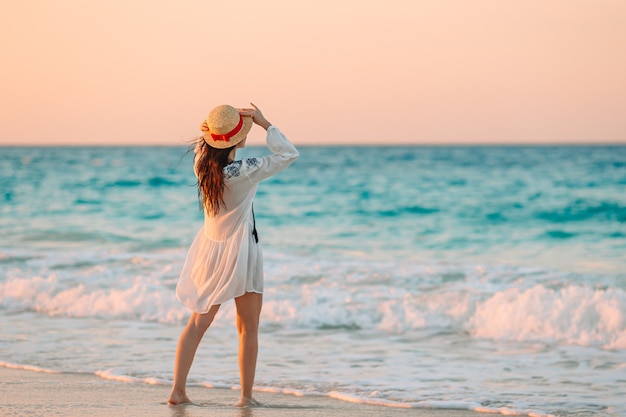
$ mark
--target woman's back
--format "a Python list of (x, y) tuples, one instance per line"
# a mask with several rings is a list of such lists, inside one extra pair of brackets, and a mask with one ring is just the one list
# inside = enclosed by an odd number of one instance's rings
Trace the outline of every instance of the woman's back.
[[(215, 241), (223, 241), (227, 240), (239, 230), (244, 230), (249, 228), (244, 227), (246, 222), (251, 224), (252, 203), (258, 187), (258, 183), (252, 182), (246, 173), (242, 172), (242, 168), (247, 170), (246, 165), (246, 160), (241, 161), (234, 161), (224, 169), (225, 173), (225, 187), (223, 196), (224, 204), (217, 215), (214, 215), (205, 209), (205, 224), (204, 222), (205, 233), (208, 238)], [(240, 169), (232, 169), (233, 166)]]

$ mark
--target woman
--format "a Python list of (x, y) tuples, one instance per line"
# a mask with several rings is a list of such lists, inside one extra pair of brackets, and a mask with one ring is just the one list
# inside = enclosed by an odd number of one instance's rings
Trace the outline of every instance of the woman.
[[(198, 345), (214, 318), (221, 304), (231, 299), (235, 300), (237, 315), (236, 323), (239, 335), (239, 357), (241, 396), (237, 406), (257, 406), (252, 394), (258, 348), (258, 328), (262, 303), (263, 281), (262, 253), (258, 241), (252, 204), (259, 182), (288, 167), (300, 155), (296, 149), (279, 130), (270, 123), (253, 103), (253, 109), (236, 109), (227, 105), (219, 106), (212, 110), (201, 126), (203, 133), (195, 149), (194, 170), (198, 180), (198, 191), (204, 211), (204, 226), (198, 233), (189, 249), (176, 291), (177, 298), (192, 310), (192, 314), (179, 339), (174, 368), (174, 383), (167, 403), (175, 405), (191, 402), (185, 391), (187, 377)], [(273, 154), (260, 158), (235, 159), (237, 149), (243, 148), (253, 122), (267, 131), (267, 144)]]

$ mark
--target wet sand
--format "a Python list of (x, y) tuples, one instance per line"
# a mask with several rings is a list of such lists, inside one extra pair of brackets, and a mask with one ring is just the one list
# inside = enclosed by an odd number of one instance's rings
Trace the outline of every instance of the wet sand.
[(195, 405), (171, 406), (166, 403), (170, 388), (162, 385), (152, 385), (104, 380), (94, 375), (76, 374), (55, 374), (5, 368), (0, 368), (0, 416), (63, 416), (90, 417), (94, 416), (165, 417), (225, 416), (232, 417), (275, 417), (352, 416), (357, 417), (386, 416), (443, 417), (478, 417), (486, 414), (463, 410), (427, 409), (404, 409), (345, 402), (325, 397), (302, 397), (280, 394), (256, 392), (254, 397), (264, 405), (258, 408), (238, 408), (234, 406), (239, 397), (239, 391), (234, 390), (199, 387), (188, 387), (188, 394)]

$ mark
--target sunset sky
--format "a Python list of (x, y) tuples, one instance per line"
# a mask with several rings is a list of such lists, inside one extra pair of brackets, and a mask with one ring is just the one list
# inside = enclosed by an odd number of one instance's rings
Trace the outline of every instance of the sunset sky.
[[(265, 0), (261, 1), (163, 0), (14, 0), (0, 6), (0, 113), (0, 144), (181, 144), (200, 133), (199, 124), (214, 106), (225, 103), (246, 107), (251, 100), (297, 144), (626, 143), (626, 0)], [(251, 132), (250, 143), (261, 144), (263, 136), (260, 127)]]

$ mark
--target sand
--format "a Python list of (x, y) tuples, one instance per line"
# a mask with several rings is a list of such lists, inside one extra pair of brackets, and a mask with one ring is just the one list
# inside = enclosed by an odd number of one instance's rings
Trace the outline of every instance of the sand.
[(188, 394), (198, 405), (172, 406), (166, 404), (169, 387), (161, 385), (152, 385), (104, 380), (94, 375), (76, 374), (53, 374), (6, 368), (0, 368), (0, 416), (65, 416), (88, 417), (93, 416), (168, 417), (223, 416), (235, 417), (356, 416), (363, 417), (380, 416), (451, 417), (474, 417), (486, 415), (472, 411), (432, 409), (403, 409), (346, 402), (324, 397), (301, 397), (261, 392), (255, 393), (255, 398), (264, 404), (259, 408), (240, 409), (233, 406), (239, 398), (239, 391), (199, 387), (188, 387)]

